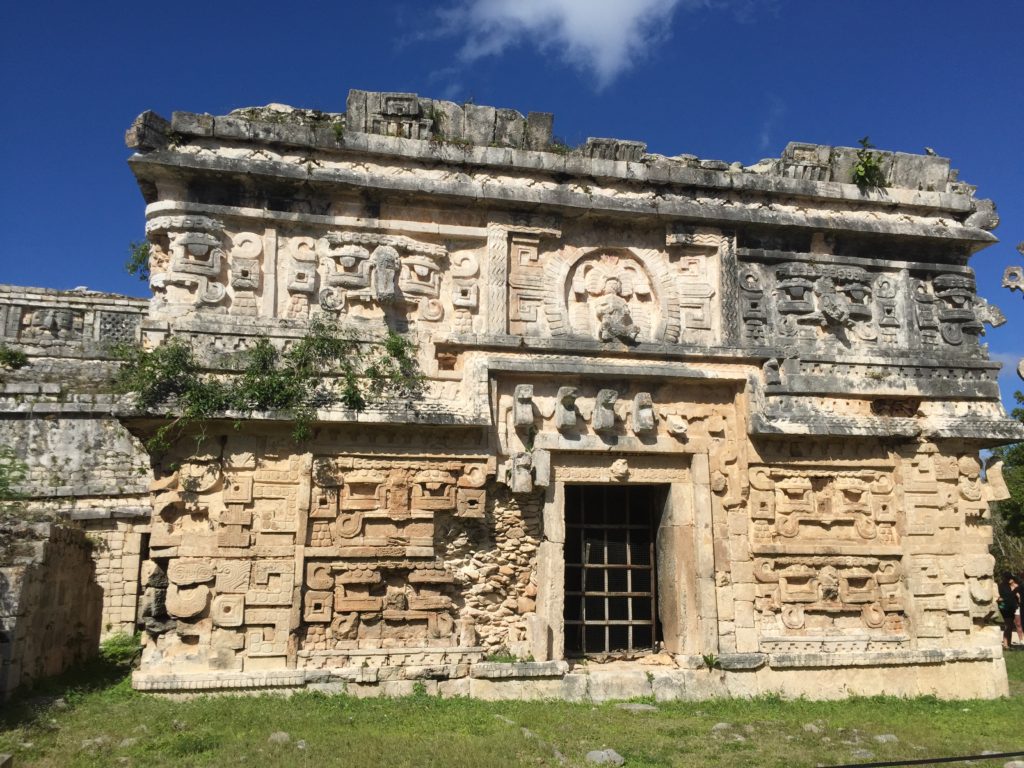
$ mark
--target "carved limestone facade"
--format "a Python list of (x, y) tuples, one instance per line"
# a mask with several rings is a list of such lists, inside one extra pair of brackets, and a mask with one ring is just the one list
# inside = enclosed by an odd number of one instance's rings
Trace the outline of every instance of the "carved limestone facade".
[[(956, 180), (944, 158), (882, 153), (889, 186), (863, 190), (848, 182), (855, 150), (791, 143), (781, 158), (749, 166), (647, 154), (643, 143), (594, 138), (568, 154), (552, 151), (550, 115), (432, 101), (412, 94), (351, 91), (344, 115), (271, 106), (222, 116), (144, 113), (129, 129), (130, 163), (144, 194), (154, 296), (137, 332), (148, 346), (181, 336), (208, 358), (246, 348), (261, 333), (283, 349), (321, 315), (369, 339), (395, 329), (414, 339), (427, 385), (419, 401), (375, 403), (367, 412), (321, 411), (311, 440), (296, 446), (281, 415), (207, 425), (200, 445), (190, 437), (154, 462), (137, 590), (145, 650), (133, 684), (149, 692), (307, 686), (400, 694), (419, 680), (431, 691), (487, 697), (556, 696), (581, 699), (652, 695), (663, 698), (774, 692), (819, 697), (881, 693), (995, 697), (1007, 689), (998, 636), (986, 623), (994, 599), (987, 504), (1006, 495), (997, 466), (981, 467), (980, 449), (1024, 438), (1000, 405), (997, 372), (980, 337), (1003, 316), (978, 295), (968, 257), (994, 240), (992, 206)], [(103, 321), (50, 310), (6, 311), (0, 326), (9, 337), (63, 341)], [(119, 418), (138, 437), (151, 432), (154, 418), (122, 413)], [(513, 665), (486, 661), (499, 652), (524, 660)], [(700, 668), (711, 653), (721, 669)]]

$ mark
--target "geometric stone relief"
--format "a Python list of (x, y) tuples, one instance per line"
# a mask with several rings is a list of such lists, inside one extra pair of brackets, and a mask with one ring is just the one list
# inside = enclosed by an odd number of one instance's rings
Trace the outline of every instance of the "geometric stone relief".
[(224, 227), (221, 222), (206, 216), (168, 216), (156, 216), (147, 221), (145, 232), (153, 247), (153, 268), (150, 284), (157, 296), (170, 305), (187, 305), (202, 309), (215, 306), (225, 298), (226, 292), (222, 272), (226, 256), (223, 247)]
[[(314, 248), (320, 264), (322, 278), (319, 302), (322, 309), (332, 312), (369, 316), (367, 312), (380, 311), (389, 306), (418, 308), (418, 319), (435, 322), (443, 319), (445, 310), (440, 300), (442, 264), (449, 254), (443, 246), (414, 240), (405, 236), (362, 232), (342, 231), (329, 233), (317, 239)], [(459, 295), (465, 307), (469, 302), (471, 282), (462, 282)]]
[(719, 306), (715, 301), (721, 268), (721, 252), (729, 246), (729, 241), (719, 230), (699, 227), (683, 231), (667, 232), (666, 245), (670, 247), (669, 258), (674, 263), (676, 278), (679, 284), (679, 299), (681, 318), (681, 342), (693, 344), (708, 343), (717, 338)]
[(760, 612), (762, 630), (771, 633), (814, 633), (856, 629), (902, 635), (906, 631), (904, 589), (899, 560), (844, 556), (758, 558), (754, 562), (754, 575), (757, 582), (756, 608)]
[[(26, 306), (12, 308), (10, 321), (12, 326), (6, 334), (24, 341), (54, 340), (78, 340), (83, 338), (84, 318), (84, 311), (57, 307), (37, 307)], [(138, 315), (128, 315), (127, 317), (137, 320)], [(135, 340), (133, 332), (130, 342)]]
[(839, 541), (890, 546), (898, 543), (896, 526), (899, 503), (892, 473), (872, 470), (837, 471), (821, 469), (793, 469), (759, 466), (750, 468), (750, 506), (752, 548), (782, 544), (789, 540), (805, 543)]
[(377, 647), (382, 643), (395, 647), (434, 645), (444, 647), (459, 644), (452, 597), (453, 576), (435, 562), (435, 517), (442, 512), (456, 518), (478, 519), (484, 517), (487, 479), (494, 467), (486, 461), (458, 460), (409, 460), (392, 457), (319, 456), (314, 461), (303, 574), (301, 650), (311, 652)]
[(261, 235), (244, 231), (231, 237), (232, 245), (229, 257), (231, 285), (233, 292), (230, 308), (230, 314), (254, 316), (259, 313), (256, 296), (261, 283), (261, 258), (263, 251), (263, 239)]
[[(861, 267), (807, 262), (785, 262), (765, 270), (773, 279), (771, 322), (780, 338), (814, 342), (831, 335), (847, 346), (876, 344), (896, 340), (891, 332), (901, 327), (898, 317), (894, 312), (876, 309), (874, 275)], [(880, 323), (884, 320), (887, 333), (881, 334)], [(882, 291), (887, 291), (892, 281), (885, 281)], [(890, 307), (888, 297), (884, 306)]]
[[(797, 344), (838, 343), (847, 348), (933, 347), (946, 345), (959, 348), (964, 354), (977, 354), (977, 338), (984, 333), (984, 323), (999, 326), (1006, 320), (998, 308), (977, 297), (974, 277), (971, 271), (911, 277), (908, 270), (884, 271), (845, 264), (810, 261), (790, 261), (770, 264), (744, 263), (741, 267), (740, 281), (741, 303), (740, 313), (745, 343), (757, 345), (792, 342)], [(913, 317), (908, 325), (904, 308), (907, 292), (913, 299)]]
[(103, 342), (112, 343), (130, 344), (136, 342), (141, 316), (137, 314), (115, 312), (99, 311), (99, 318), (98, 339)]
[(974, 351), (987, 323), (995, 327), (1004, 324), (1006, 319), (997, 307), (976, 296), (976, 284), (973, 271), (968, 270), (964, 272), (937, 274), (930, 279), (912, 280), (918, 328), (923, 346), (937, 346), (940, 342), (957, 347), (964, 346), (967, 339), (966, 351)]
[(284, 280), (285, 288), (288, 294), (288, 301), (283, 314), (287, 319), (305, 319), (309, 316), (310, 302), (317, 288), (317, 255), (315, 249), (316, 241), (310, 237), (290, 237), (284, 250), (288, 255)]

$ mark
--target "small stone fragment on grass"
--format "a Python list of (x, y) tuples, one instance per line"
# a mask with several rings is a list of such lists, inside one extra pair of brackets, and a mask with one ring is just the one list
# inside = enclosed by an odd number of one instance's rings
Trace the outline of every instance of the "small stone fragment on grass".
[(138, 739), (133, 737), (130, 737), (123, 739), (119, 742), (118, 747), (124, 749), (129, 748), (135, 745), (138, 741)]
[(627, 711), (632, 713), (651, 712), (657, 711), (657, 707), (649, 704), (639, 703), (621, 703), (616, 705), (616, 708), (622, 710)]
[(172, 721), (172, 726), (173, 730), (180, 731), (186, 730), (188, 726), (184, 721), (178, 720), (176, 719)]
[(882, 734), (874, 736), (874, 740), (878, 743), (895, 743), (899, 741), (897, 736), (893, 734)]
[(86, 739), (81, 742), (81, 750), (97, 750), (105, 746), (110, 743), (110, 738), (104, 735), (102, 735), (91, 739)]
[(494, 718), (506, 724), (507, 725), (514, 726), (515, 722), (509, 718), (503, 715), (495, 714)]
[(1024, 760), (1012, 760), (1003, 764), (1003, 768), (1024, 768)]
[(820, 727), (814, 723), (807, 723), (803, 725), (803, 730), (809, 733), (818, 734), (822, 731)]
[(290, 742), (290, 735), (286, 732), (278, 731), (270, 734), (268, 738), (268, 742), (274, 744), (286, 744)]
[(724, 722), (720, 722), (711, 727), (711, 733), (715, 734), (724, 732), (732, 729), (733, 725), (730, 723)]
[(613, 749), (605, 749), (603, 750), (594, 750), (587, 753), (585, 757), (586, 762), (591, 764), (602, 765), (621, 766), (625, 764), (625, 759)]
[(852, 751), (851, 752), (851, 756), (855, 759), (868, 760), (874, 758), (874, 753), (868, 750), (862, 749), (857, 749)]
[(301, 739), (296, 742), (296, 748), (301, 751), (305, 750), (307, 747), (307, 742), (303, 739)]

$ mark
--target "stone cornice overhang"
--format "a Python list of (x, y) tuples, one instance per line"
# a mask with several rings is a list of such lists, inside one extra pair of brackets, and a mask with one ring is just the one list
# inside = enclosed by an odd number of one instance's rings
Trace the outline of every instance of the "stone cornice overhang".
[[(997, 240), (990, 232), (960, 223), (975, 210), (975, 200), (967, 194), (895, 188), (863, 190), (853, 184), (811, 181), (757, 173), (705, 170), (655, 158), (637, 162), (615, 161), (529, 150), (453, 145), (370, 134), (345, 134), (344, 139), (308, 143), (274, 141), (272, 133), (260, 132), (264, 139), (194, 134), (195, 146), (209, 151), (201, 154), (169, 147), (134, 155), (129, 161), (140, 182), (195, 175), (238, 176), (258, 183), (262, 180), (405, 195), (426, 196), (514, 210), (543, 209), (568, 215), (590, 213), (650, 217), (682, 223), (733, 227), (745, 225), (797, 228), (957, 243), (975, 251)], [(351, 163), (348, 167), (325, 167), (316, 163), (251, 157), (242, 159), (217, 154), (218, 149), (261, 148), (270, 156), (275, 150), (299, 147), (322, 153), (322, 158)], [(358, 167), (360, 160), (428, 171), (447, 167), (453, 172), (444, 179), (417, 174), (395, 175)], [(544, 185), (507, 184), (493, 174), (500, 171), (502, 176), (545, 180)], [(587, 189), (596, 179), (614, 185), (616, 189)], [(728, 197), (745, 196), (755, 204), (738, 204)], [(618, 193), (626, 189), (645, 196), (631, 198)], [(282, 127), (267, 123), (268, 130)]]

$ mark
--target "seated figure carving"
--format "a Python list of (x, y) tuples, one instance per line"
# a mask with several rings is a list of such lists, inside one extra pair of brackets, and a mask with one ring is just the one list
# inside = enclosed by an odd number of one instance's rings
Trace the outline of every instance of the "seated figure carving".
[(635, 343), (641, 329), (633, 321), (628, 303), (621, 294), (622, 290), (621, 281), (615, 277), (609, 277), (605, 279), (604, 292), (598, 299), (596, 303), (596, 315), (600, 324), (598, 336), (601, 341), (609, 341), (617, 339), (626, 343)]

